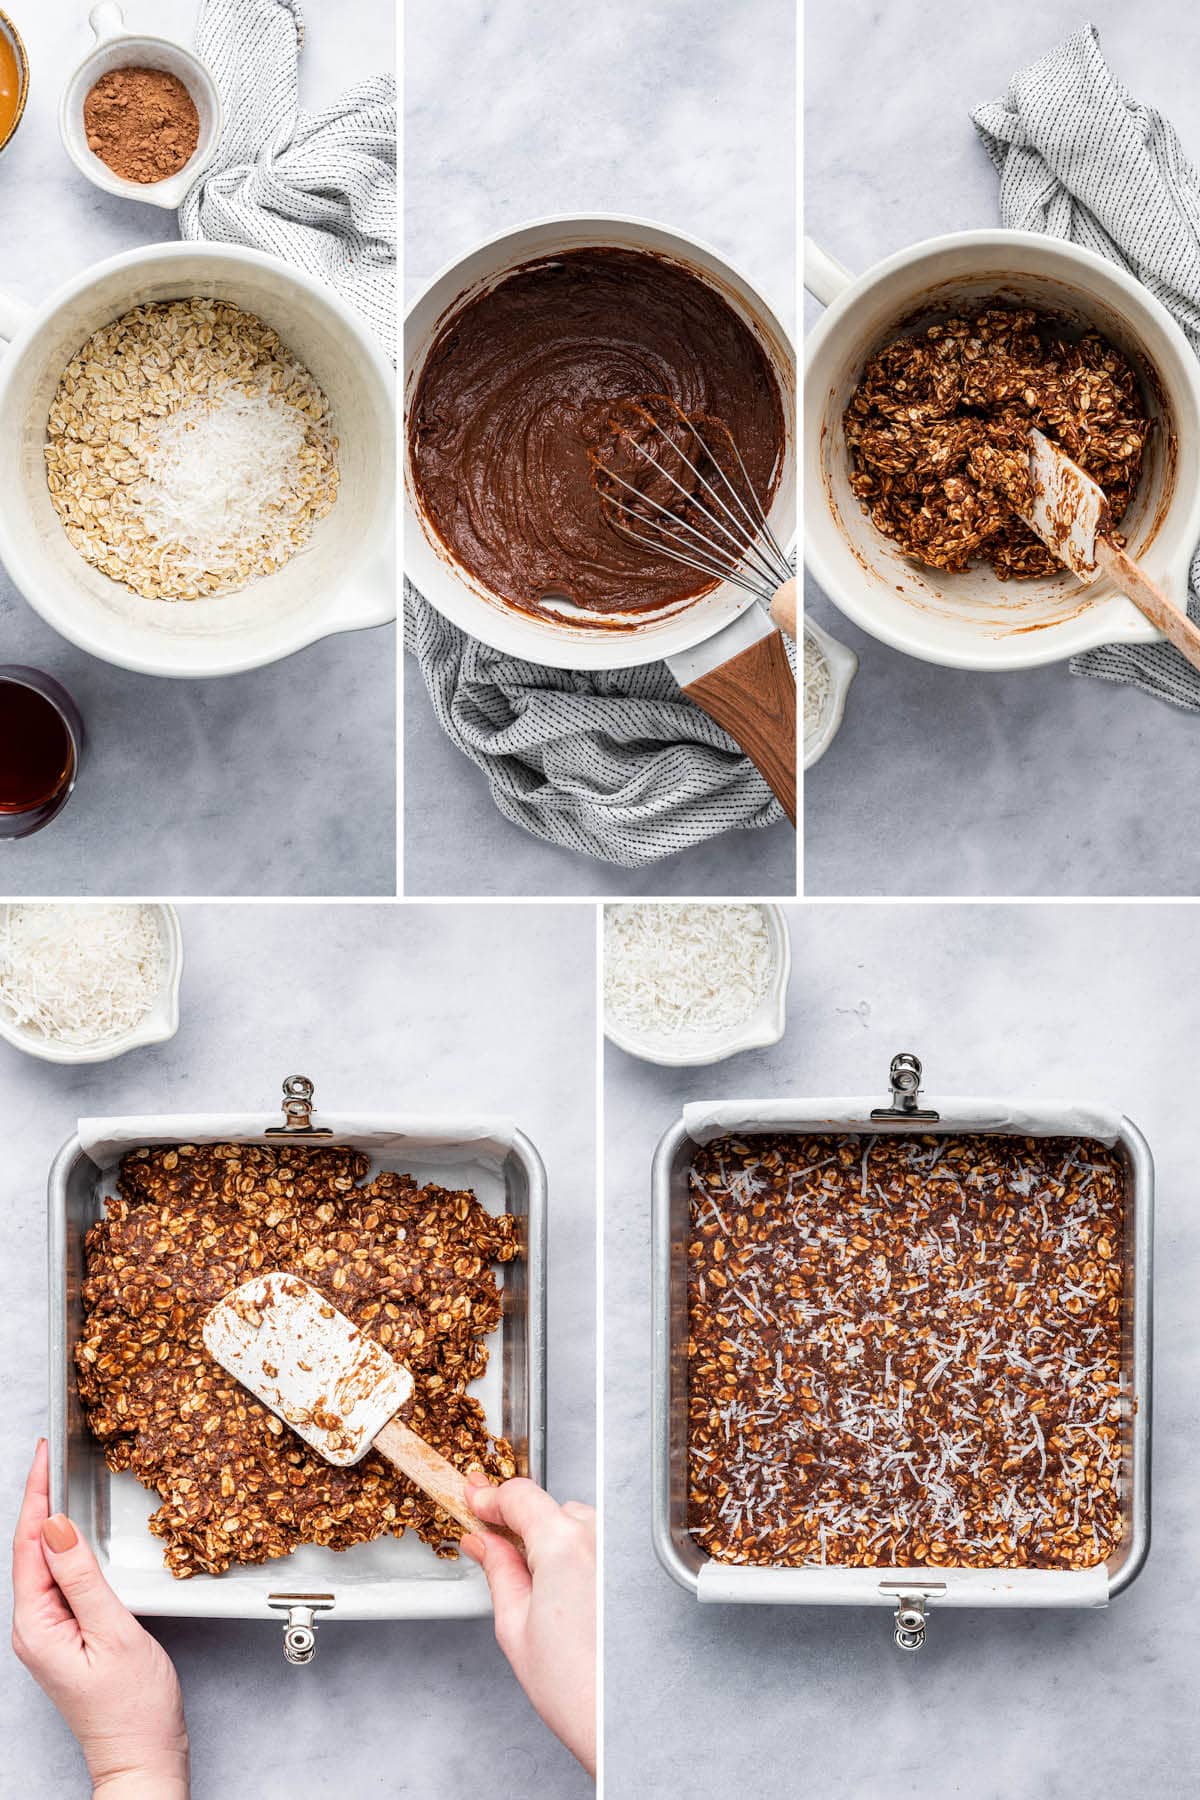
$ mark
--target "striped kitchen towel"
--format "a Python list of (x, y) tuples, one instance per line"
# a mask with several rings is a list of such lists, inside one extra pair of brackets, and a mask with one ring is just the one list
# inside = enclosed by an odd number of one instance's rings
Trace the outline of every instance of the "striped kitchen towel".
[(394, 77), (389, 74), (359, 82), (330, 106), (311, 115), (298, 110), (299, 58), (305, 31), (298, 0), (202, 0), (195, 47), (214, 75), (224, 108), (224, 131), (216, 156), (186, 196), (178, 216), (182, 237), (243, 245), (266, 251), (325, 281), (364, 316), (394, 360), (396, 340), (397, 127)]
[(786, 816), (761, 776), (721, 729), (684, 696), (663, 662), (605, 672), (563, 671), (526, 663), (488, 647), (460, 631), (405, 582), (405, 643), (419, 662), (439, 723), (456, 747), (482, 770), (501, 814), (541, 839), (626, 868), (644, 867), (729, 829), (770, 826)]
[[(1005, 228), (1040, 232), (1079, 244), (1121, 265), (1147, 287), (1175, 318), (1196, 353), (1200, 355), (1200, 183), (1173, 127), (1156, 112), (1134, 101), (1114, 77), (1100, 51), (1098, 33), (1090, 24), (1013, 78), (1006, 96), (976, 109), (971, 117), (1000, 174), (1000, 217)], [(1185, 709), (1200, 711), (1200, 675), (1168, 644), (1104, 646), (1073, 658), (1072, 672), (1133, 685)], [(1188, 605), (1190, 616), (1200, 624), (1200, 547), (1190, 568)]]

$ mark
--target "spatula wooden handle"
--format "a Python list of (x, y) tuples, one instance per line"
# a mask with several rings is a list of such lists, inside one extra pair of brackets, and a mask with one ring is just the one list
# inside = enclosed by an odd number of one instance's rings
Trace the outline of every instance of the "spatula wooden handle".
[(1122, 549), (1103, 536), (1096, 540), (1094, 555), (1098, 566), (1111, 577), (1120, 589), (1167, 638), (1194, 668), (1200, 669), (1200, 630), (1174, 602), (1145, 573)]
[(435, 1502), (440, 1508), (470, 1532), (485, 1534), (491, 1532), (510, 1541), (524, 1554), (524, 1549), (520, 1539), (505, 1527), (490, 1524), (479, 1518), (470, 1505), (466, 1478), (458, 1468), (398, 1419), (392, 1418), (372, 1440), (376, 1449)]
[(685, 692), (729, 734), (760, 771), (783, 805), (791, 824), (796, 824), (797, 762), (796, 687), (781, 634), (774, 630), (724, 663), (684, 687)]

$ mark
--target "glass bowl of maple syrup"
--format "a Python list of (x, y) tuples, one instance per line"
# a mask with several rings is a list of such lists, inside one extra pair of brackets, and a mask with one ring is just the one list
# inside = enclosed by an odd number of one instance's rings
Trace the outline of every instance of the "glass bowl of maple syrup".
[(0, 12), (0, 150), (4, 149), (14, 134), (23, 114), (29, 85), (29, 67), (23, 43), (15, 27), (5, 13)]
[(74, 788), (84, 739), (82, 719), (71, 697), (57, 681), (38, 670), (18, 665), (0, 665), (0, 839), (23, 838), (43, 828), (64, 808)]

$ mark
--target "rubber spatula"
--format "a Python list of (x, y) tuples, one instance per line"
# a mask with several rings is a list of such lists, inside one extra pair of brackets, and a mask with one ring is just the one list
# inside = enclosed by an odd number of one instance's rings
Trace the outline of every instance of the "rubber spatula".
[(203, 1326), (203, 1341), (213, 1358), (324, 1458), (337, 1466), (353, 1466), (373, 1448), (469, 1532), (495, 1532), (522, 1547), (512, 1533), (480, 1521), (470, 1505), (464, 1474), (395, 1416), (414, 1391), (412, 1373), (364, 1334), (309, 1283), (290, 1273), (276, 1272), (255, 1278), (234, 1290), (209, 1311)]
[(1106, 496), (1098, 484), (1037, 428), (1029, 432), (1034, 496), (1032, 508), (1021, 515), (1052, 552), (1086, 583), (1105, 573), (1192, 665), (1200, 670), (1200, 630), (1112, 538), (1111, 512)]

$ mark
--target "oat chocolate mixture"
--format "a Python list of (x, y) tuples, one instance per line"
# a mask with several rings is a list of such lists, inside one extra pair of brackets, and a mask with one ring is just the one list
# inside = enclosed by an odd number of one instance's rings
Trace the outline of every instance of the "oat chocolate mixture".
[(122, 1160), (116, 1197), (86, 1238), (85, 1326), (76, 1350), (79, 1396), (111, 1470), (129, 1470), (163, 1498), (149, 1528), (166, 1542), (165, 1563), (178, 1578), (279, 1557), (306, 1541), (338, 1549), (411, 1528), (440, 1554), (452, 1554), (461, 1529), (374, 1452), (352, 1468), (331, 1467), (208, 1356), (200, 1335), (204, 1314), (226, 1293), (255, 1274), (279, 1270), (301, 1275), (414, 1374), (415, 1391), (402, 1416), (463, 1470), (479, 1467), (501, 1479), (516, 1473), (512, 1446), (489, 1433), (482, 1407), (464, 1390), (488, 1365), (487, 1335), (501, 1320), (500, 1291), (489, 1264), (517, 1256), (516, 1220), (487, 1214), (471, 1192), (417, 1186), (409, 1176), (386, 1172), (367, 1182), (368, 1158), (349, 1148), (227, 1145), (142, 1149)]
[(689, 1526), (701, 1551), (723, 1562), (790, 1565), (1086, 1568), (1102, 1561), (1121, 1536), (1121, 1325), (1124, 1177), (1116, 1155), (1096, 1141), (1008, 1137), (784, 1136), (719, 1140), (698, 1151), (693, 1168), (689, 1270)]
[(1062, 563), (1016, 514), (1032, 501), (1028, 433), (1036, 425), (1099, 483), (1108, 497), (1113, 522), (1120, 522), (1137, 486), (1149, 425), (1131, 366), (1119, 351), (1092, 330), (1071, 342), (1065, 319), (1052, 314), (990, 306), (971, 311), (889, 344), (870, 361), (844, 415), (844, 429), (852, 460), (851, 486), (878, 528), (922, 564), (957, 573), (976, 561), (989, 564), (1001, 580), (1051, 575)]

